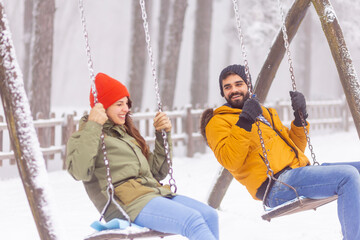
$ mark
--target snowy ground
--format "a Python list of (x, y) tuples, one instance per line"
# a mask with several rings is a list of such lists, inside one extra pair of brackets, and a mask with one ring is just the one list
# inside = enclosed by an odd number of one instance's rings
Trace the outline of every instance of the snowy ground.
[[(309, 211), (272, 220), (270, 223), (262, 220), (261, 215), (263, 210), (261, 202), (252, 200), (244, 187), (237, 182), (233, 181), (223, 201), (219, 211), (220, 223), (220, 239), (275, 240), (336, 240), (341, 239), (341, 232), (336, 213), (336, 203), (332, 203), (322, 207), (315, 211)], [(99, 216), (86, 194), (81, 183), (75, 181), (64, 170), (49, 173), (50, 184), (55, 198), (57, 209), (56, 219), (61, 230), (63, 240), (78, 240), (93, 232), (89, 225), (93, 220), (97, 220)], [(1, 215), (0, 222), (1, 229), (0, 234), (0, 239), (12, 240), (25, 239), (39, 239), (27, 200), (19, 177), (0, 181), (0, 211)], [(194, 158), (174, 157), (174, 174), (178, 187), (178, 193), (190, 196), (206, 203), (209, 190), (218, 171), (219, 167), (212, 153), (208, 152), (207, 154), (198, 154)], [(354, 128), (349, 132), (316, 135), (312, 137), (312, 141), (318, 162), (350, 161), (360, 161), (360, 155), (359, 140), (356, 130)], [(172, 236), (165, 239), (186, 239), (178, 236)]]

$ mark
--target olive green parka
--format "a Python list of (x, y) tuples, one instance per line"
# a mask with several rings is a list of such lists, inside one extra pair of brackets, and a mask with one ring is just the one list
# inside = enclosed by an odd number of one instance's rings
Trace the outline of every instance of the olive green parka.
[[(138, 144), (135, 139), (126, 133), (124, 126), (116, 125), (110, 119), (102, 126), (94, 121), (87, 121), (88, 116), (84, 116), (80, 122), (79, 131), (72, 134), (67, 144), (66, 166), (69, 173), (77, 180), (82, 181), (89, 197), (100, 213), (102, 211), (108, 199), (107, 190), (107, 177), (106, 170), (100, 137), (103, 129), (105, 136), (106, 155), (109, 162), (112, 181), (115, 188), (115, 199), (130, 217), (133, 222), (137, 216), (146, 204), (152, 199), (159, 196), (170, 197), (176, 195), (171, 192), (168, 186), (163, 186), (158, 182), (165, 178), (169, 169), (165, 154), (161, 132), (156, 132), (155, 149), (146, 158), (143, 154)], [(106, 221), (116, 218), (124, 218), (113, 202), (106, 211), (104, 217)], [(170, 134), (167, 134), (168, 138), (169, 146), (171, 153), (172, 146)]]

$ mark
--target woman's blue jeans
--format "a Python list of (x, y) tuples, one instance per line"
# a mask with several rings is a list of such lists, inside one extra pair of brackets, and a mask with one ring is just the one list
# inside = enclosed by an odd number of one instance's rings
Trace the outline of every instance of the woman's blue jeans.
[(184, 196), (178, 195), (171, 199), (163, 197), (157, 197), (151, 200), (142, 210), (135, 220), (134, 223), (157, 231), (169, 233), (180, 234), (191, 240), (219, 240), (218, 217), (216, 210), (205, 204)]
[[(338, 195), (338, 203), (337, 209), (344, 240), (360, 240), (360, 162), (345, 162), (343, 163), (326, 163), (319, 166), (309, 166), (292, 169), (285, 171), (279, 176), (279, 180), (290, 185), (295, 188), (300, 196), (318, 199), (329, 197), (334, 195)], [(275, 207), (289, 200), (296, 198), (295, 192), (287, 186), (276, 181), (269, 192), (266, 203), (270, 207)]]

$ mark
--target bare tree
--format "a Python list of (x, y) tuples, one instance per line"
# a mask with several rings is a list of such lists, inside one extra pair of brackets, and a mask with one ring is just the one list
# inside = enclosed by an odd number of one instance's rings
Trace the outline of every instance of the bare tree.
[[(138, 1), (132, 1), (132, 28), (131, 45), (130, 64), (131, 62), (129, 77), (130, 81), (129, 88), (133, 102), (133, 108), (140, 108), (142, 103), (144, 86), (144, 82), (146, 70), (145, 66), (147, 62), (146, 49), (146, 45), (141, 9)], [(147, 13), (151, 13), (151, 2), (147, 2)]]
[(170, 3), (171, 0), (162, 0), (161, 2), (159, 19), (159, 23), (158, 42), (158, 63), (157, 70), (160, 74), (161, 70), (161, 66), (162, 67), (161, 61), (163, 57), (164, 44), (165, 40), (165, 33), (168, 20), (169, 19)]
[(26, 92), (29, 92), (30, 82), (29, 76), (30, 72), (30, 51), (32, 35), (33, 27), (33, 0), (25, 0), (24, 5), (24, 50), (25, 52), (24, 57), (24, 61), (23, 72), (25, 88)]
[(298, 34), (297, 38), (300, 38), (297, 45), (296, 54), (296, 63), (297, 63), (295, 71), (297, 70), (298, 74), (297, 73), (298, 78), (297, 82), (298, 88), (305, 96), (308, 99), (310, 99), (311, 79), (311, 75), (312, 65), (311, 61), (312, 51), (311, 45), (312, 37), (312, 24), (311, 11), (307, 11), (307, 15), (304, 19), (302, 23), (302, 32)]
[[(247, 50), (251, 49), (251, 47), (257, 49), (260, 47), (267, 47), (270, 43), (269, 39), (273, 38), (280, 25), (279, 12), (276, 1), (260, 0), (254, 1), (240, 0), (238, 6), (239, 4), (239, 11), (244, 38), (243, 40)], [(239, 46), (239, 40), (237, 36), (237, 32), (234, 13), (233, 4), (231, 4), (231, 9), (230, 13), (231, 17), (230, 21), (226, 30), (227, 37), (229, 38), (229, 42), (234, 46)]]
[(339, 1), (334, 1), (333, 6), (339, 18), (340, 20), (341, 18), (342, 28), (344, 33), (344, 37), (346, 38), (349, 43), (349, 45), (352, 44), (355, 48), (360, 49), (360, 47), (358, 43), (360, 40), (360, 32), (358, 31), (358, 27), (360, 24), (360, 20), (358, 16), (360, 9), (360, 2), (356, 1), (338, 0)]
[(39, 112), (43, 113), (45, 118), (49, 118), (51, 98), (52, 63), (53, 51), (53, 36), (54, 26), (55, 4), (55, 0), (34, 0), (33, 9), (34, 16), (33, 17), (33, 31), (32, 35), (30, 60), (31, 62), (31, 72), (30, 85), (28, 94), (33, 117), (35, 118), (37, 113)]
[(176, 79), (180, 54), (180, 50), (182, 41), (182, 37), (184, 25), (185, 13), (188, 5), (186, 0), (171, 0), (171, 7), (169, 17), (170, 21), (168, 23), (166, 31), (163, 56), (161, 63), (162, 64), (161, 71), (159, 74), (159, 82), (161, 93), (162, 101), (166, 107), (172, 108), (174, 100), (176, 84)]
[(194, 35), (193, 60), (192, 78), (191, 87), (191, 104), (195, 107), (198, 103), (202, 106), (207, 103), (208, 99), (208, 95), (209, 89), (208, 90), (209, 68), (210, 50), (211, 34), (212, 8), (213, 4), (213, 0), (197, 0), (196, 20), (195, 24)]

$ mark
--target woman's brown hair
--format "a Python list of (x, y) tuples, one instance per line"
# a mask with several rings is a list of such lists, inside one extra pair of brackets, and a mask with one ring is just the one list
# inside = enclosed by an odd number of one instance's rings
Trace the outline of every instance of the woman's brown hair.
[[(149, 150), (149, 146), (147, 145), (145, 140), (141, 135), (138, 130), (135, 126), (131, 117), (131, 112), (129, 111), (126, 115), (125, 123), (124, 125), (128, 134), (134, 138), (136, 138), (135, 139), (139, 145), (143, 154), (146, 158), (148, 158)], [(132, 102), (128, 96), (128, 106), (131, 110)]]

